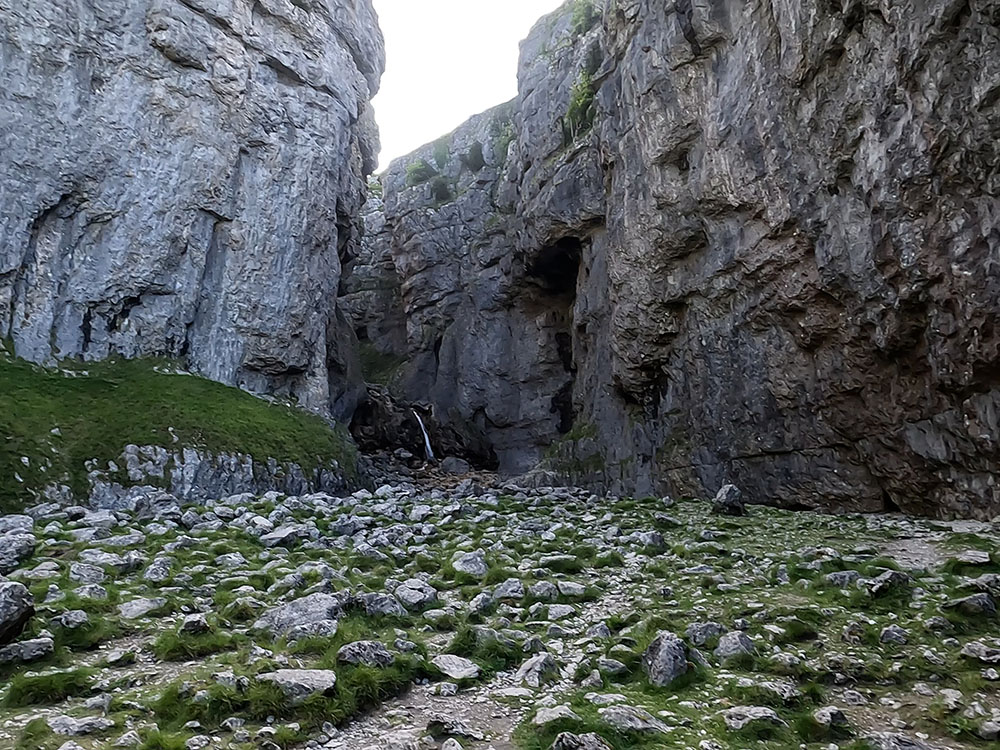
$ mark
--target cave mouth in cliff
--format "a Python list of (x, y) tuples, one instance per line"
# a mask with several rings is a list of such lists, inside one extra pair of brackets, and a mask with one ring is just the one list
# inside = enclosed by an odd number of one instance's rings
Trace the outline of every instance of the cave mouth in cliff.
[(546, 291), (556, 295), (575, 294), (582, 255), (583, 241), (576, 237), (565, 237), (542, 249), (528, 268), (528, 274), (539, 281)]

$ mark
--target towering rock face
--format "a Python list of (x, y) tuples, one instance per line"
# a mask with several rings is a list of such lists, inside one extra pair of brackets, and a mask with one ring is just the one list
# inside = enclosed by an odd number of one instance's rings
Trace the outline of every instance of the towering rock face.
[(384, 66), (383, 41), (369, 0), (82, 0), (0, 0), (0, 337), (10, 337), (19, 355), (42, 362), (53, 358), (163, 355), (181, 358), (200, 374), (251, 390), (295, 397), (314, 411), (349, 414), (356, 389), (350, 383), (353, 342), (335, 305), (342, 260), (356, 242), (355, 218), (363, 200), (363, 176), (373, 169), (377, 135), (368, 105)]
[(378, 251), (395, 262), (380, 272), (394, 276), (405, 321), (409, 357), (398, 382), (412, 397), (428, 393), (442, 418), (486, 435), (505, 469), (519, 470), (541, 458), (566, 473), (630, 491), (705, 495), (732, 481), (756, 502), (868, 510), (895, 506), (916, 513), (990, 516), (1000, 510), (995, 471), (1000, 446), (1000, 1), (984, 0), (886, 2), (806, 0), (620, 0), (590, 14), (586, 0), (575, 0), (537, 26), (522, 47), (520, 90), (506, 129), (502, 110), (476, 118), (449, 138), (395, 164), (384, 179), (386, 225)]

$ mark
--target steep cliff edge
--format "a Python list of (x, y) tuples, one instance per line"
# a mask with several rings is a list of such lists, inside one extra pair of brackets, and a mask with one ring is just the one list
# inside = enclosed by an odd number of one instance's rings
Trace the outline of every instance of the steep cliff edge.
[(372, 171), (378, 135), (367, 103), (377, 88), (384, 62), (383, 43), (370, 0), (170, 0), (85, 2), (2, 0), (0, 4), (0, 321), (0, 338), (11, 338), (17, 354), (42, 363), (63, 357), (166, 356), (180, 359), (199, 374), (252, 391), (291, 397), (314, 411), (340, 417), (352, 412), (359, 384), (353, 372), (354, 343), (335, 306), (342, 258), (353, 253), (365, 175)]
[(1000, 332), (996, 325), (1000, 293), (1000, 3), (992, 1), (885, 2), (620, 0), (603, 9), (579, 0), (540, 22), (522, 47), (519, 96), (511, 105), (477, 117), (452, 135), (394, 164), (384, 178), (384, 225), (359, 265), (381, 288), (385, 315), (354, 320), (362, 335), (389, 321), (392, 345), (371, 344), (404, 358), (395, 383), (410, 398), (429, 398), (439, 419), (489, 442), (505, 470), (522, 471), (540, 459), (574, 478), (628, 490), (703, 495), (732, 480), (759, 502), (868, 510), (890, 507), (936, 515), (991, 516), (1000, 508), (994, 469), (1000, 454)]

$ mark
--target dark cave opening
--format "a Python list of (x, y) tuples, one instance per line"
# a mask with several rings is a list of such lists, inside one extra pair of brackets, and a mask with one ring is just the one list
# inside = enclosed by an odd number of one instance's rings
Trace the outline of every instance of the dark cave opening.
[(574, 380), (570, 379), (556, 393), (552, 398), (551, 407), (550, 412), (558, 416), (558, 421), (557, 430), (560, 435), (565, 435), (571, 431), (575, 422), (576, 416), (576, 411), (573, 402), (573, 392)]
[(888, 491), (884, 490), (882, 491), (883, 512), (888, 513), (902, 513), (902, 511), (898, 504), (894, 501), (891, 495)]
[(530, 294), (531, 302), (551, 312), (556, 323), (552, 327), (554, 334), (551, 342), (562, 373), (553, 373), (551, 397), (549, 412), (553, 415), (554, 426), (558, 434), (564, 435), (572, 431), (577, 415), (574, 399), (576, 370), (572, 324), (578, 281), (583, 254), (583, 241), (576, 237), (564, 237), (542, 249), (534, 258), (526, 270), (529, 277), (536, 282), (541, 291)]
[(546, 291), (558, 295), (571, 294), (574, 298), (582, 255), (583, 243), (578, 237), (564, 237), (553, 244), (543, 248), (528, 269), (528, 274), (539, 281)]

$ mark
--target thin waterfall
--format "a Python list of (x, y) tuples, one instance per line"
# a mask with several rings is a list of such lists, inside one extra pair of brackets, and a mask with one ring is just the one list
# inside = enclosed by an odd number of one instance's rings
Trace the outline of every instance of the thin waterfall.
[(411, 410), (417, 420), (423, 435), (425, 448), (426, 456), (429, 461), (434, 461), (435, 457), (431, 445), (429, 435), (419, 414), (415, 410)]

